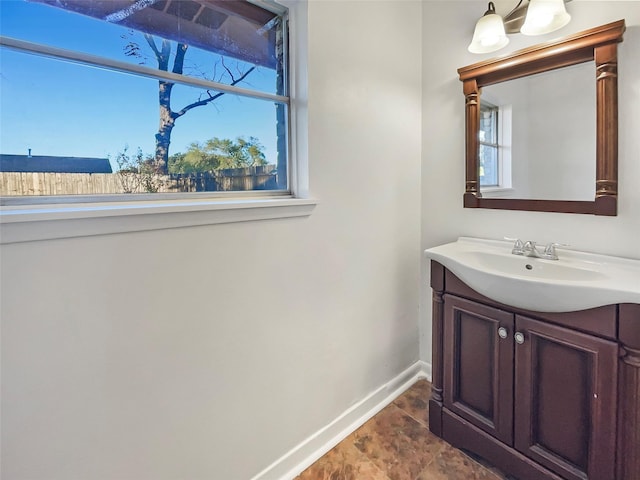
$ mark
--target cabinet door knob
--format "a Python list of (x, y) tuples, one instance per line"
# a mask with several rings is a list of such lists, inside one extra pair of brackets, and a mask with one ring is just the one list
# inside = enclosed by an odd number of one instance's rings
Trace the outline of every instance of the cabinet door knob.
[(523, 344), (525, 340), (524, 334), (520, 332), (516, 332), (514, 335), (515, 340), (517, 344)]
[(508, 335), (507, 329), (503, 327), (500, 327), (498, 330), (498, 336), (502, 339), (506, 339)]

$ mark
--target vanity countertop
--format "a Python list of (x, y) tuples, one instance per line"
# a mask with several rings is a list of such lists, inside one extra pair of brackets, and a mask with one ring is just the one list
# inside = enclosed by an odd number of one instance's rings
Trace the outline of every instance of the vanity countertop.
[(473, 289), (485, 296), (503, 304), (534, 311), (547, 312), (563, 312), (583, 310), (611, 304), (626, 303), (640, 303), (640, 260), (562, 249), (558, 251), (559, 261), (511, 254), (512, 242), (464, 237), (460, 237), (458, 241), (427, 249), (425, 255), (443, 265)]

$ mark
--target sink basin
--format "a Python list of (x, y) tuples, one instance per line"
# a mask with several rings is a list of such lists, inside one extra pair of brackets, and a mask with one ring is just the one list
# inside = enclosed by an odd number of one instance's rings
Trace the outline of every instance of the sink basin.
[(511, 254), (512, 242), (460, 237), (457, 241), (426, 250), (425, 255), (443, 265), (469, 286), (481, 294), (498, 302), (515, 307), (542, 312), (562, 312), (582, 310), (616, 303), (640, 303), (640, 260), (629, 259), (563, 249), (558, 251), (559, 260), (548, 260)]
[(553, 261), (513, 255), (498, 254), (484, 251), (463, 252), (461, 258), (465, 258), (467, 264), (476, 264), (486, 269), (491, 269), (509, 276), (521, 275), (525, 278), (533, 278), (543, 280), (559, 280), (582, 281), (604, 280), (608, 277), (600, 271), (590, 268), (591, 265), (579, 266), (575, 264), (566, 264)]

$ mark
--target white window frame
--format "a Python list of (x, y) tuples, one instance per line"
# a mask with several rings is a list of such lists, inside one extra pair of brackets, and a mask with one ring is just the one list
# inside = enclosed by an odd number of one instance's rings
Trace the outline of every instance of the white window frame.
[(492, 198), (496, 198), (510, 196), (514, 192), (512, 180), (512, 105), (508, 104), (504, 105), (500, 105), (489, 98), (480, 101), (484, 104), (493, 108), (497, 108), (497, 147), (498, 169), (498, 186), (480, 186), (480, 190), (483, 197)]
[[(143, 194), (108, 196), (87, 196), (21, 197), (4, 201), (0, 209), (0, 244), (162, 229), (305, 216), (310, 215), (317, 202), (309, 197), (307, 153), (308, 149), (306, 100), (307, 96), (307, 3), (293, 0), (270, 1), (250, 0), (263, 7), (281, 13), (288, 8), (289, 63), (288, 67), (289, 97), (257, 92), (196, 78), (177, 77), (173, 73), (113, 60), (107, 60), (110, 69), (132, 71), (140, 75), (162, 78), (193, 86), (218, 89), (236, 94), (289, 103), (289, 137), (288, 166), (289, 192), (248, 191), (244, 192), (199, 192), (180, 194)], [(42, 49), (38, 45), (36, 54), (60, 57), (74, 52), (48, 47)], [(35, 48), (27, 42), (3, 39), (3, 45), (18, 47), (22, 50)], [(75, 60), (85, 63), (105, 59), (79, 53)]]

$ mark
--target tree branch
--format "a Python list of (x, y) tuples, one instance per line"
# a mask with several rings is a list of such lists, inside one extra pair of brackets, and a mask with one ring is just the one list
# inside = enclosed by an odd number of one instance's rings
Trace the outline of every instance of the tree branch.
[(163, 39), (161, 49), (158, 49), (153, 36), (145, 33), (144, 36), (145, 39), (154, 53), (155, 56), (158, 63), (158, 68), (164, 71), (168, 71), (168, 65), (171, 49), (171, 43), (167, 40)]
[(162, 60), (163, 60), (162, 67), (158, 67), (165, 71), (168, 71), (168, 65), (171, 52), (171, 44), (169, 40), (163, 39), (162, 42), (162, 48), (161, 52)]
[(160, 52), (157, 47), (155, 43), (155, 41), (152, 35), (145, 33), (144, 36), (145, 39), (151, 48), (155, 55), (157, 60), (160, 61)]
[(174, 60), (174, 64), (172, 72), (178, 74), (183, 74), (184, 63), (186, 52), (188, 48), (188, 45), (183, 43), (178, 43), (176, 47), (176, 55)]
[(229, 68), (226, 65), (224, 61), (224, 57), (222, 57), (221, 62), (221, 63), (223, 67), (226, 71), (230, 78), (231, 78), (232, 82), (235, 81), (234, 75), (233, 74)]
[[(209, 97), (209, 98), (192, 103), (186, 106), (179, 111), (172, 114), (176, 119), (182, 116), (192, 109), (197, 107), (206, 105), (210, 103), (223, 95), (227, 92), (221, 92), (217, 94)], [(232, 83), (229, 85), (234, 86), (244, 80), (244, 79), (257, 67), (253, 66), (236, 79), (233, 79)]]

